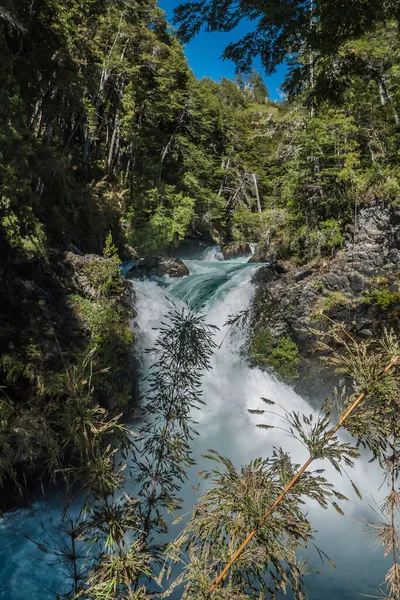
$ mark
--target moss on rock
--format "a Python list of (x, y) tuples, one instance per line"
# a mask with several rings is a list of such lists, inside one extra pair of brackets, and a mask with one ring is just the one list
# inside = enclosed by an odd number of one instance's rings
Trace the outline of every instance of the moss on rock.
[(250, 344), (250, 354), (257, 362), (272, 367), (281, 378), (288, 381), (293, 381), (299, 377), (299, 350), (295, 342), (288, 336), (281, 336), (275, 339), (270, 329), (266, 328), (254, 333), (252, 336)]

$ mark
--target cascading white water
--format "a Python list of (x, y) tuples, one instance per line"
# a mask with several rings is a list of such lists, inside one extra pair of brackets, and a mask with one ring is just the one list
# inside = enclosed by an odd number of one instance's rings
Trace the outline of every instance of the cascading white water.
[[(260, 430), (255, 425), (260, 419), (248, 413), (247, 408), (266, 408), (260, 397), (270, 398), (288, 409), (307, 414), (316, 412), (306, 400), (265, 370), (250, 367), (246, 358), (246, 332), (236, 328), (224, 341), (222, 347), (215, 352), (212, 362), (212, 370), (204, 376), (203, 389), (206, 406), (194, 416), (198, 423), (197, 430), (201, 435), (194, 440), (194, 451), (198, 466), (191, 475), (191, 483), (199, 483), (196, 474), (202, 464), (201, 454), (211, 447), (232, 459), (238, 467), (256, 457), (268, 455), (273, 446), (280, 446), (289, 451), (298, 463), (308, 457), (305, 449), (280, 430)], [(317, 531), (314, 542), (327, 553), (337, 566), (337, 570), (321, 563), (317, 551), (312, 547), (302, 553), (309, 558), (311, 567), (321, 572), (321, 576), (311, 575), (306, 581), (312, 599), (319, 600), (323, 597), (329, 600), (350, 600), (361, 593), (374, 595), (383, 578), (385, 563), (380, 548), (375, 553), (371, 538), (361, 534), (365, 531), (364, 521), (377, 519), (367, 505), (374, 504), (373, 495), (377, 498), (381, 496), (377, 492), (381, 482), (375, 468), (366, 461), (360, 461), (350, 476), (362, 492), (364, 500), (359, 501), (349, 481), (325, 464), (318, 464), (315, 468), (326, 467), (328, 479), (336, 485), (337, 489), (348, 496), (350, 501), (343, 505), (345, 516), (338, 515), (334, 510), (324, 511), (310, 501), (308, 506), (311, 522)], [(227, 331), (223, 326), (229, 316), (247, 308), (255, 291), (250, 279), (258, 266), (247, 264), (247, 258), (222, 261), (218, 248), (204, 250), (200, 260), (185, 260), (191, 275), (180, 280), (169, 280), (165, 289), (153, 282), (140, 282), (136, 284), (138, 315), (138, 343), (143, 349), (152, 345), (156, 335), (155, 329), (169, 306), (166, 296), (195, 305), (203, 304), (208, 322), (220, 326), (216, 341), (220, 344)], [(188, 487), (185, 507), (189, 511), (195, 499), (192, 489)], [(277, 416), (269, 415), (268, 424), (283, 425)]]
[[(256, 428), (257, 418), (247, 412), (248, 408), (265, 408), (260, 398), (267, 397), (290, 409), (308, 414), (314, 411), (307, 401), (266, 371), (248, 366), (245, 353), (245, 332), (236, 328), (224, 339), (227, 330), (223, 326), (229, 316), (247, 308), (254, 292), (251, 277), (258, 265), (247, 264), (246, 259), (223, 261), (217, 247), (205, 249), (199, 259), (185, 261), (190, 271), (190, 276), (177, 280), (165, 278), (162, 282), (148, 281), (135, 282), (137, 318), (136, 334), (138, 354), (141, 358), (143, 373), (149, 368), (143, 351), (153, 345), (162, 318), (170, 307), (169, 298), (176, 303), (187, 302), (194, 306), (202, 305), (208, 321), (221, 328), (215, 340), (223, 345), (216, 351), (212, 361), (212, 370), (204, 376), (203, 389), (206, 406), (194, 415), (200, 435), (194, 441), (193, 447), (198, 466), (190, 472), (192, 484), (198, 484), (197, 472), (202, 461), (201, 454), (210, 447), (229, 457), (239, 466), (258, 456), (268, 456), (273, 446), (281, 446), (290, 452), (296, 461), (301, 462), (306, 456), (305, 449), (279, 430), (264, 431)], [(326, 551), (339, 568), (335, 571), (320, 563), (317, 552), (311, 548), (304, 551), (312, 567), (324, 573), (319, 577), (312, 575), (307, 580), (311, 599), (350, 600), (360, 593), (373, 594), (382, 581), (385, 566), (380, 549), (374, 553), (370, 539), (358, 536), (365, 528), (362, 523), (363, 519), (374, 519), (368, 506), (380, 483), (376, 470), (365, 461), (360, 461), (351, 476), (364, 495), (366, 500), (361, 501), (356, 497), (348, 480), (328, 469), (328, 478), (351, 499), (344, 507), (347, 516), (343, 517), (331, 510), (324, 512), (311, 502), (308, 506), (311, 523), (318, 531), (315, 535), (316, 544)], [(27, 510), (9, 514), (0, 523), (0, 600), (47, 600), (55, 596), (45, 589), (62, 592), (66, 574), (32, 557), (32, 546), (22, 534), (26, 533), (38, 540), (43, 536), (39, 521), (45, 508), (42, 504)], [(185, 498), (185, 508), (189, 511), (195, 500), (193, 489), (189, 485), (183, 491)], [(50, 505), (55, 516), (61, 505), (56, 498)], [(269, 415), (269, 424), (278, 424), (278, 416)]]

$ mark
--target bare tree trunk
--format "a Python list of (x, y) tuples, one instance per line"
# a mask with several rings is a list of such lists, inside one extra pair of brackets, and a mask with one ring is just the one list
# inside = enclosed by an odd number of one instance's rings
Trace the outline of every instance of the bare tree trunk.
[[(111, 138), (107, 160), (107, 169), (110, 174), (112, 173), (114, 162), (119, 150), (119, 118), (117, 112), (116, 114), (113, 123), (112, 129), (112, 133)], [(115, 151), (115, 147), (117, 147), (117, 151)]]
[(230, 211), (234, 204), (234, 202), (239, 194), (245, 182), (246, 178), (246, 174), (245, 174), (239, 185), (236, 189), (232, 196), (229, 199), (227, 203), (227, 207)]
[[(314, 95), (313, 97), (314, 89), (314, 67), (313, 54), (311, 48), (309, 48), (309, 58), (310, 80), (311, 98), (310, 115), (312, 119), (315, 113), (314, 100)], [(313, 4), (313, 0), (310, 0), (310, 27), (312, 26), (314, 9)]]
[(252, 174), (257, 202), (257, 204), (258, 212), (261, 213), (262, 211), (259, 193), (257, 182), (256, 174), (254, 173)]
[[(226, 176), (222, 176), (224, 177), (221, 180), (220, 187), (218, 193), (219, 198), (222, 194), (223, 190), (225, 186), (226, 180)], [(225, 166), (225, 161), (223, 161), (222, 167), (225, 171), (229, 169), (230, 163), (230, 157), (228, 157), (226, 164)]]
[(386, 106), (387, 103), (390, 103), (393, 109), (393, 114), (395, 122), (398, 125), (400, 121), (392, 98), (387, 86), (384, 74), (379, 73), (375, 73), (375, 80), (378, 86), (381, 104), (382, 106)]
[(161, 158), (160, 156), (161, 164), (162, 166), (163, 164), (165, 159), (171, 147), (173, 141), (176, 135), (179, 130), (183, 120), (185, 113), (185, 109), (183, 109), (179, 118), (176, 126), (168, 141), (165, 145), (161, 153)]

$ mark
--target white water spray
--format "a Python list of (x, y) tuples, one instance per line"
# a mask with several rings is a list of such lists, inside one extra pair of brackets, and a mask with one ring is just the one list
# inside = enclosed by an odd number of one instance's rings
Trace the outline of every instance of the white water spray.
[[(296, 462), (301, 463), (309, 456), (304, 447), (279, 429), (265, 431), (255, 427), (261, 417), (248, 414), (247, 409), (266, 408), (260, 397), (266, 397), (291, 410), (308, 415), (315, 412), (308, 402), (266, 370), (249, 366), (246, 354), (246, 332), (235, 328), (212, 357), (212, 370), (204, 375), (203, 389), (206, 406), (193, 417), (199, 422), (196, 428), (200, 435), (194, 442), (195, 459), (199, 462), (191, 477), (193, 485), (199, 483), (196, 473), (204, 466), (201, 454), (211, 448), (230, 458), (238, 467), (259, 456), (267, 457), (274, 446), (281, 446), (285, 451), (289, 451)], [(319, 531), (315, 535), (315, 542), (330, 556), (337, 566), (337, 571), (321, 563), (316, 550), (311, 548), (304, 552), (312, 566), (322, 572), (322, 576), (310, 576), (306, 582), (315, 600), (325, 597), (329, 600), (349, 600), (360, 593), (375, 593), (384, 573), (384, 561), (380, 550), (374, 553), (372, 541), (363, 533), (366, 529), (363, 523), (376, 517), (369, 508), (381, 482), (377, 469), (366, 461), (358, 461), (356, 468), (348, 474), (362, 492), (364, 500), (360, 501), (354, 492), (349, 479), (341, 476), (325, 462), (314, 463), (314, 468), (325, 468), (327, 479), (351, 500), (343, 505), (345, 516), (338, 515), (333, 509), (325, 511), (311, 501), (308, 506), (311, 523)], [(254, 287), (250, 280), (258, 265), (248, 265), (246, 259), (221, 261), (217, 250), (207, 250), (199, 260), (186, 261), (191, 275), (180, 280), (169, 280), (165, 289), (152, 282), (142, 282), (135, 284), (138, 302), (138, 342), (143, 350), (153, 344), (156, 334), (151, 328), (157, 326), (168, 308), (167, 295), (176, 302), (202, 303), (208, 322), (221, 328), (215, 339), (219, 345), (227, 333), (224, 325), (229, 317), (249, 307), (254, 293)], [(268, 415), (268, 424), (284, 426), (278, 415)], [(192, 491), (188, 488), (186, 506), (189, 511), (195, 499)]]

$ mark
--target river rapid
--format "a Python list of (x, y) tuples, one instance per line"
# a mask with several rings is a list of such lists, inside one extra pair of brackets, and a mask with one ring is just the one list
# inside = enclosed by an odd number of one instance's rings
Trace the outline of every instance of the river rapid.
[[(321, 403), (316, 382), (315, 397), (306, 400), (265, 370), (249, 366), (246, 356), (246, 330), (234, 329), (225, 337), (227, 330), (224, 324), (230, 316), (249, 307), (255, 290), (251, 278), (258, 265), (248, 264), (246, 259), (222, 260), (217, 247), (206, 248), (197, 258), (184, 259), (191, 275), (177, 280), (166, 278), (160, 281), (135, 281), (137, 319), (134, 326), (137, 342), (137, 351), (143, 376), (147, 373), (149, 356), (143, 351), (153, 345), (163, 316), (170, 307), (171, 298), (178, 305), (184, 302), (203, 307), (208, 322), (216, 325), (221, 329), (216, 335), (216, 343), (224, 342), (212, 357), (212, 368), (203, 378), (203, 392), (206, 405), (194, 415), (199, 434), (192, 444), (197, 465), (190, 473), (190, 482), (195, 486), (199, 481), (197, 473), (202, 465), (201, 454), (211, 448), (228, 457), (239, 467), (254, 458), (268, 455), (274, 445), (290, 451), (297, 463), (307, 458), (304, 448), (279, 430), (263, 430), (256, 428), (257, 418), (247, 412), (248, 408), (262, 408), (261, 396), (269, 398), (292, 410), (307, 414), (316, 413)], [(376, 520), (376, 504), (385, 494), (385, 489), (378, 490), (381, 483), (379, 474), (366, 458), (359, 461), (350, 475), (363, 494), (363, 501), (357, 498), (348, 479), (328, 469), (328, 477), (350, 500), (344, 504), (345, 517), (332, 510), (325, 511), (310, 501), (307, 508), (315, 533), (315, 543), (326, 552), (337, 566), (335, 571), (326, 563), (322, 563), (316, 550), (311, 546), (301, 554), (308, 558), (310, 569), (321, 573), (308, 575), (306, 582), (311, 600), (347, 600), (359, 598), (361, 594), (379, 595), (377, 588), (381, 585), (388, 564), (383, 557), (381, 548), (376, 549), (370, 536), (366, 534), (365, 521)], [(64, 500), (55, 494), (45, 502), (35, 503), (31, 508), (8, 513), (0, 521), (0, 600), (48, 600), (65, 591), (66, 575), (61, 565), (50, 565), (51, 559), (40, 553), (26, 536), (42, 541), (50, 536), (41, 526), (50, 516), (57, 520)], [(188, 484), (183, 491), (185, 510), (189, 513), (195, 500), (193, 488)], [(278, 424), (278, 417), (272, 416), (268, 423)], [(171, 537), (178, 532), (171, 527)], [(134, 482), (128, 482), (128, 487), (134, 488)]]

